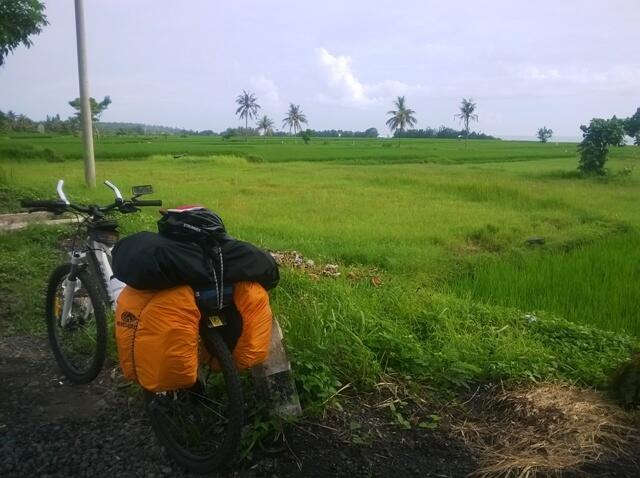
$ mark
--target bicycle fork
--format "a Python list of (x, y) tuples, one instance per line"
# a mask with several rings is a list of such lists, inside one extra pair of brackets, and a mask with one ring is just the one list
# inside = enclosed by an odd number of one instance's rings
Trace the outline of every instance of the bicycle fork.
[(71, 268), (69, 273), (63, 283), (63, 299), (61, 319), (61, 326), (64, 327), (68, 324), (69, 320), (75, 292), (80, 288), (80, 285), (76, 273), (79, 267), (85, 263), (85, 254), (74, 252), (71, 257)]

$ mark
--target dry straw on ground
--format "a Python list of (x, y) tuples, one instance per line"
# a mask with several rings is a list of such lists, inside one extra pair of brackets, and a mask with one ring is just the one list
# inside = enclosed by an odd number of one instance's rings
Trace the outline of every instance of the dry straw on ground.
[(583, 464), (622, 455), (629, 443), (637, 438), (633, 417), (598, 392), (559, 384), (544, 384), (531, 388), (486, 394), (484, 398), (474, 399), (474, 418), (457, 424), (454, 428), (477, 454), (481, 466), (473, 476), (490, 477), (509, 477), (526, 478), (538, 476), (561, 476), (564, 471), (575, 469)]
[(271, 253), (278, 265), (303, 270), (310, 276), (317, 279), (322, 276), (333, 277), (337, 277), (341, 275), (338, 269), (338, 265), (332, 264), (317, 265), (313, 260), (306, 258), (296, 251), (275, 251)]
[(342, 275), (341, 269), (345, 269), (347, 278), (352, 281), (358, 281), (365, 280), (370, 282), (374, 287), (378, 287), (382, 285), (383, 281), (379, 270), (375, 268), (353, 267), (343, 267), (336, 264), (318, 264), (313, 260), (307, 258), (296, 251), (273, 251), (271, 254), (279, 266), (295, 269), (302, 271), (313, 279), (317, 280), (323, 277), (337, 278)]

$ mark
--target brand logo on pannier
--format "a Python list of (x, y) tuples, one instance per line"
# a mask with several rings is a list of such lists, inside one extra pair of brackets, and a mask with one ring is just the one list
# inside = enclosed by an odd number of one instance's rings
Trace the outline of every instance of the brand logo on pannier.
[(120, 319), (117, 323), (118, 326), (121, 327), (133, 329), (137, 328), (138, 318), (133, 314), (125, 310), (120, 317)]

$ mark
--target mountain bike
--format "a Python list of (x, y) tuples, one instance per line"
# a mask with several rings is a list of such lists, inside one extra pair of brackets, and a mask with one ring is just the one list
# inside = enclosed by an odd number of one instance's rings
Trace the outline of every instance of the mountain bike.
[[(48, 337), (57, 363), (66, 376), (77, 385), (91, 382), (99, 374), (105, 361), (107, 338), (107, 311), (115, 310), (116, 299), (125, 285), (112, 276), (111, 250), (119, 238), (117, 221), (106, 217), (115, 212), (126, 214), (138, 212), (140, 206), (162, 206), (161, 200), (139, 200), (140, 196), (154, 192), (152, 186), (135, 186), (132, 191), (133, 197), (126, 201), (117, 187), (109, 181), (104, 182), (115, 194), (114, 202), (105, 206), (72, 204), (63, 191), (64, 181), (59, 179), (57, 187), (58, 200), (23, 200), (20, 204), (31, 212), (44, 211), (56, 214), (73, 213), (78, 217), (78, 232), (72, 243), (69, 262), (59, 266), (51, 273), (47, 289), (45, 309)], [(199, 473), (212, 472), (229, 464), (238, 452), (244, 419), (242, 389), (232, 355), (217, 329), (225, 324), (218, 318), (203, 317), (200, 324), (201, 343), (215, 360), (220, 373), (214, 373), (207, 364), (200, 367), (198, 382), (189, 389), (155, 393), (144, 390), (145, 407), (157, 437), (175, 461), (192, 471)]]
[(63, 373), (74, 383), (83, 384), (92, 381), (102, 369), (106, 354), (107, 334), (106, 310), (114, 310), (117, 297), (124, 284), (112, 277), (111, 260), (111, 250), (119, 237), (117, 220), (106, 218), (111, 213), (117, 211), (123, 214), (138, 212), (141, 206), (162, 206), (161, 200), (139, 200), (139, 196), (152, 192), (152, 188), (148, 186), (134, 188), (134, 196), (126, 201), (117, 187), (109, 181), (104, 182), (115, 194), (114, 202), (105, 206), (72, 204), (67, 198), (63, 190), (64, 180), (58, 180), (57, 189), (59, 200), (23, 200), (20, 204), (30, 212), (44, 211), (56, 214), (73, 213), (78, 217), (78, 228), (69, 251), (70, 261), (59, 266), (51, 273), (48, 283), (45, 306), (48, 337), (56, 360)]

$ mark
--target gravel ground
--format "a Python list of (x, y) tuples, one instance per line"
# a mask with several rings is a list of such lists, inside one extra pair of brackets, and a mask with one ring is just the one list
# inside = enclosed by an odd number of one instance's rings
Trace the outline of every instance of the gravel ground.
[[(0, 477), (194, 477), (173, 464), (158, 444), (144, 413), (141, 397), (122, 383), (113, 365), (105, 369), (95, 382), (78, 387), (67, 382), (60, 376), (45, 339), (26, 336), (0, 337)], [(289, 428), (286, 433), (287, 445), (276, 452), (258, 451), (252, 460), (238, 465), (225, 476), (233, 477), (372, 477), (465, 477), (478, 468), (473, 455), (461, 442), (441, 431), (419, 429), (403, 430), (389, 421), (385, 412), (363, 404), (340, 415), (328, 416), (319, 421), (305, 420)], [(640, 448), (627, 455), (584, 466), (564, 476), (634, 477), (640, 476), (636, 457)]]
[[(105, 476), (132, 477), (195, 476), (184, 472), (171, 462), (157, 443), (142, 408), (142, 400), (120, 382), (112, 366), (103, 371), (97, 380), (88, 385), (76, 386), (65, 381), (59, 374), (46, 340), (24, 336), (0, 337), (0, 477), (100, 477)], [(444, 434), (423, 430), (403, 431), (364, 410), (357, 416), (350, 416), (347, 420), (357, 420), (363, 423), (360, 435), (366, 430), (367, 444), (357, 444), (339, 430), (342, 423), (328, 421), (308, 422), (294, 426), (287, 433), (288, 449), (276, 453), (258, 452), (252, 460), (238, 466), (227, 474), (234, 477), (333, 476), (363, 477), (368, 476), (413, 476), (464, 477), (474, 470), (475, 462), (465, 447)]]
[(112, 380), (109, 373), (103, 373), (97, 381), (87, 386), (75, 386), (68, 383), (59, 375), (45, 341), (31, 337), (9, 337), (0, 340), (0, 400), (3, 405), (0, 411), (0, 476), (60, 476), (138, 476), (142, 477), (185, 476), (170, 463), (156, 443), (150, 427), (144, 416), (141, 401), (122, 390), (118, 391), (116, 381)]

